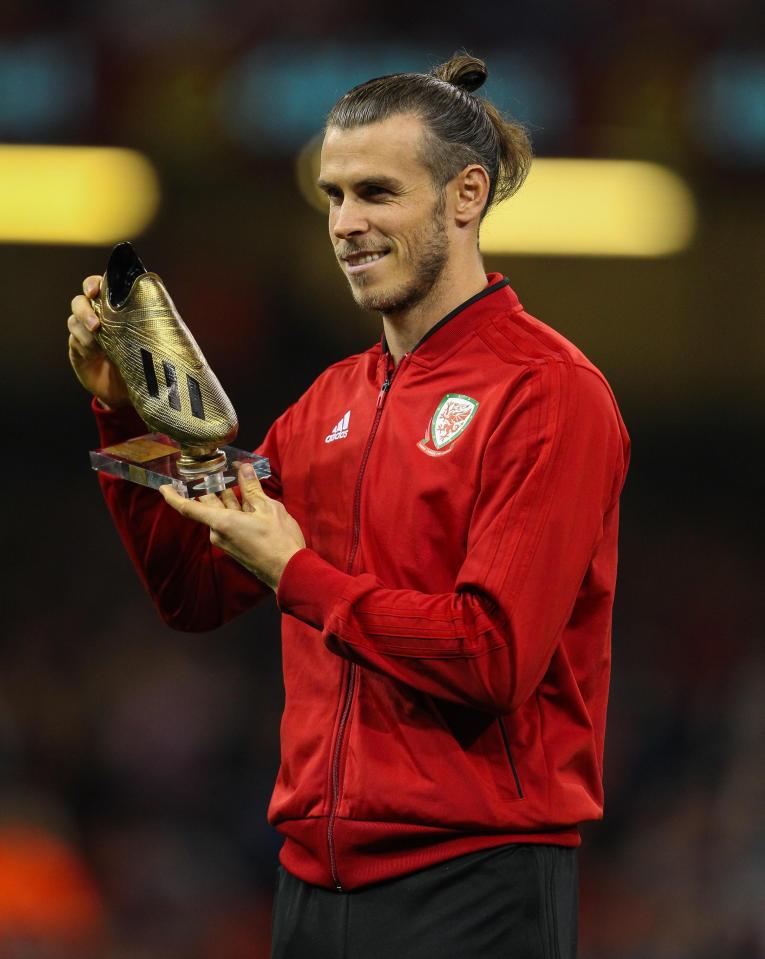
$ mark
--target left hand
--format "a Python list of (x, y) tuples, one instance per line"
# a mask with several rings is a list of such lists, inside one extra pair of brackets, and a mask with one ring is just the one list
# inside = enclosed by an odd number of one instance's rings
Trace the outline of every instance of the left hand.
[(219, 497), (214, 494), (206, 494), (197, 501), (183, 498), (171, 485), (163, 485), (159, 491), (167, 503), (181, 514), (209, 527), (211, 544), (221, 549), (273, 589), (276, 590), (283, 571), (290, 558), (306, 545), (299, 526), (286, 510), (282, 503), (267, 496), (250, 464), (244, 464), (238, 470), (238, 481), (242, 496), (241, 505), (232, 490), (228, 489)]

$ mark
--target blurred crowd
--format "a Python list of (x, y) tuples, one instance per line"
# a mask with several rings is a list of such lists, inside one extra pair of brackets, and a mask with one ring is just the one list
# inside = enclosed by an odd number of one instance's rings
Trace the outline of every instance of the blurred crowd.
[[(614, 621), (614, 668), (606, 747), (606, 820), (582, 830), (581, 959), (758, 959), (765, 956), (765, 857), (763, 751), (765, 739), (760, 480), (752, 461), (764, 425), (762, 221), (765, 175), (754, 124), (738, 152), (713, 146), (718, 132), (699, 120), (699, 97), (726, 63), (765, 63), (764, 7), (746, 0), (648, 2), (628, 10), (603, 2), (488, 5), (480, 17), (392, 2), (363, 12), (345, 0), (270, 5), (188, 0), (114, 2), (6, 0), (0, 9), (0, 138), (5, 141), (112, 143), (143, 149), (159, 169), (165, 201), (156, 224), (136, 243), (145, 261), (163, 276), (240, 413), (242, 445), (255, 446), (272, 420), (333, 360), (369, 345), (380, 333), (376, 319), (358, 316), (333, 266), (321, 219), (298, 195), (288, 141), (274, 142), (266, 125), (238, 138), (249, 108), (232, 76), (269, 81), (259, 65), (308, 49), (337, 62), (337, 86), (355, 71), (367, 77), (386, 44), (421, 70), (462, 46), (516, 65), (528, 96), (515, 104), (546, 154), (645, 156), (683, 168), (697, 188), (703, 224), (694, 249), (667, 263), (506, 259), (487, 265), (508, 275), (530, 311), (571, 337), (609, 376), (633, 439), (633, 463), (623, 498), (620, 573)], [(64, 321), (83, 276), (104, 269), (107, 249), (5, 247), (0, 258), (7, 355), (0, 386), (12, 481), (3, 523), (5, 564), (0, 662), (0, 959), (257, 959), (268, 955), (271, 898), (280, 840), (265, 821), (276, 769), (282, 694), (277, 612), (272, 602), (207, 636), (174, 634), (156, 618), (111, 527), (86, 458), (96, 438), (86, 399), (66, 368)]]

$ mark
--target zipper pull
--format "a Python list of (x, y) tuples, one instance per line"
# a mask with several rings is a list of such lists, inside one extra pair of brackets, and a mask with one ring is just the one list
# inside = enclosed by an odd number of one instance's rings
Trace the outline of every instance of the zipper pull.
[(377, 410), (381, 409), (384, 403), (386, 394), (390, 387), (391, 380), (389, 375), (387, 376), (381, 387), (380, 391), (378, 395), (377, 404)]

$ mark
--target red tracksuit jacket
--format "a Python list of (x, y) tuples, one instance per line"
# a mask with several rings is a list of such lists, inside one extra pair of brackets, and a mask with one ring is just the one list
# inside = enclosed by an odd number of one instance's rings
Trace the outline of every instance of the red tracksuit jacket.
[[(573, 344), (525, 312), (505, 279), (491, 274), (488, 287), (448, 316), (393, 368), (383, 344), (333, 365), (276, 421), (258, 451), (270, 458), (273, 475), (265, 489), (283, 502), (302, 528), (308, 546), (289, 561), (279, 586), (286, 702), (281, 728), (281, 764), (268, 819), (286, 837), (280, 860), (290, 872), (313, 884), (348, 890), (394, 877), (467, 852), (510, 842), (579, 844), (578, 822), (602, 817), (602, 761), (610, 660), (610, 635), (617, 560), (618, 501), (629, 459), (629, 439), (611, 391), (603, 376)], [(102, 475), (105, 496), (126, 547), (165, 621), (182, 630), (212, 629), (252, 605), (267, 590), (250, 574), (210, 544), (207, 529), (178, 516), (153, 491)], [(146, 431), (133, 411), (97, 412), (104, 446)]]

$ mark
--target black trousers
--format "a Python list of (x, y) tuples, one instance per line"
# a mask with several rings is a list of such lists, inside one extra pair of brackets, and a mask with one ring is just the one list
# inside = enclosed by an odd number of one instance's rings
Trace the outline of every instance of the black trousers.
[(553, 845), (511, 844), (461, 856), (409, 875), (355, 891), (340, 893), (305, 883), (280, 866), (274, 903), (272, 931), (272, 959), (575, 959), (577, 950), (578, 880), (576, 849)]

